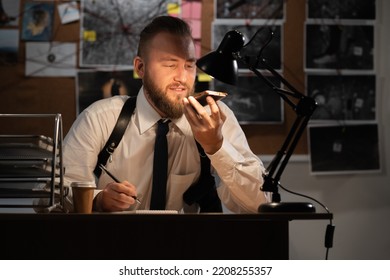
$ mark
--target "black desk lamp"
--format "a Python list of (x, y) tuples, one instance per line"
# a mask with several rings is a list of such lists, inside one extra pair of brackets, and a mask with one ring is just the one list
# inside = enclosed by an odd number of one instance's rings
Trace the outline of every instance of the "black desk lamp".
[[(222, 41), (216, 51), (211, 52), (198, 60), (197, 65), (201, 70), (220, 81), (230, 84), (235, 85), (237, 81), (237, 73), (238, 71), (237, 60), (243, 62), (255, 75), (261, 79), (279, 95), (296, 113), (296, 118), (290, 131), (281, 147), (270, 164), (267, 168), (267, 172), (264, 176), (264, 183), (262, 187), (262, 191), (272, 193), (272, 202), (260, 205), (258, 211), (261, 212), (315, 212), (315, 208), (311, 203), (301, 202), (281, 202), (281, 198), (278, 192), (279, 181), (285, 168), (317, 105), (314, 99), (304, 95), (297, 90), (276, 71), (266, 63), (265, 59), (261, 57), (262, 50), (267, 46), (272, 39), (274, 33), (270, 32), (269, 40), (260, 50), (256, 59), (255, 63), (251, 63), (249, 57), (241, 57), (240, 51), (251, 42), (261, 29), (259, 29), (248, 43), (244, 47), (245, 38), (239, 31), (233, 30), (226, 33)], [(257, 70), (257, 64), (260, 64), (290, 90), (287, 90), (277, 87)]]

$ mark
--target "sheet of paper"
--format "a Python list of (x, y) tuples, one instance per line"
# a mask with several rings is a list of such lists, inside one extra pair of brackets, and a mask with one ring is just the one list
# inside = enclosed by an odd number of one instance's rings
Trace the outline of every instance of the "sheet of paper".
[(109, 212), (112, 214), (147, 214), (151, 215), (172, 214), (178, 214), (180, 213), (176, 210), (130, 210), (132, 211), (127, 211)]
[(72, 77), (76, 75), (76, 43), (65, 43), (53, 42), (49, 43), (43, 42), (26, 42), (26, 65), (25, 72), (26, 76), (45, 76), (50, 77), (67, 76)]
[(65, 24), (76, 21), (80, 19), (80, 15), (76, 0), (71, 2), (60, 4), (58, 6), (58, 11), (61, 21), (62, 24)]

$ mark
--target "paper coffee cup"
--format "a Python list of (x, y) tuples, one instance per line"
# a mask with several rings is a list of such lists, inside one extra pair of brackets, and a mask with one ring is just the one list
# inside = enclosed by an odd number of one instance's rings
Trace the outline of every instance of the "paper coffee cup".
[(96, 189), (96, 185), (95, 182), (72, 182), (71, 185), (72, 190), (73, 202), (74, 212), (77, 213), (92, 213), (92, 207), (93, 203), (94, 191)]

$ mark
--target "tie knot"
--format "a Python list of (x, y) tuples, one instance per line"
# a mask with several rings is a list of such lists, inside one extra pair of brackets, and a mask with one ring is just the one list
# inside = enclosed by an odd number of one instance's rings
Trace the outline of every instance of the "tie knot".
[(162, 119), (161, 118), (158, 122), (157, 135), (160, 136), (166, 136), (167, 132), (168, 134), (169, 128), (169, 124), (170, 120)]

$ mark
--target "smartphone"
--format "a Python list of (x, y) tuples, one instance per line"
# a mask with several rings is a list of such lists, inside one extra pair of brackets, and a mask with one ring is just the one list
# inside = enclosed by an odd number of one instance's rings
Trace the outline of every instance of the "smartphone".
[(205, 91), (198, 93), (196, 93), (194, 94), (194, 98), (203, 106), (208, 105), (207, 100), (206, 102), (206, 97), (209, 96), (213, 97), (215, 101), (220, 100), (227, 96), (227, 93), (223, 92), (219, 92), (210, 90), (206, 90)]

